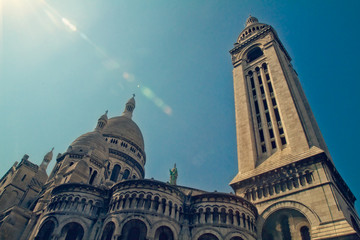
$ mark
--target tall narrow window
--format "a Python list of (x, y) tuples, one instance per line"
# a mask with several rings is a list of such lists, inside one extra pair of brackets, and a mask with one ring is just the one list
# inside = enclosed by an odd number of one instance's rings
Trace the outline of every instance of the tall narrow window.
[(129, 175), (130, 175), (130, 171), (127, 169), (126, 169), (123, 174), (123, 175), (122, 179), (126, 179), (124, 180), (128, 179)]
[(89, 184), (92, 185), (96, 177), (97, 173), (98, 172), (94, 170), (91, 177), (89, 181)]
[(111, 181), (116, 182), (118, 178), (119, 173), (121, 168), (120, 166), (116, 164), (113, 169), (112, 172), (110, 179)]

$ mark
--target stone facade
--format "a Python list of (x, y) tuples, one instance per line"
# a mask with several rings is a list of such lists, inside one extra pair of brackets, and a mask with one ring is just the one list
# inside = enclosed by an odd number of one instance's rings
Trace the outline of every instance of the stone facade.
[(260, 23), (250, 16), (231, 53), (234, 67), (234, 83), (239, 172), (230, 184), (236, 194), (209, 192), (144, 178), (146, 158), (143, 136), (139, 128), (131, 118), (136, 105), (134, 97), (127, 102), (122, 115), (108, 119), (107, 112), (99, 118), (95, 130), (82, 135), (71, 144), (65, 153), (58, 155), (50, 177), (46, 173), (46, 169), (53, 156), (51, 151), (46, 154), (40, 166), (31, 163), (26, 154), (20, 163), (15, 163), (0, 181), (0, 239), (75, 240), (89, 239), (104, 240), (265, 240), (318, 239), (359, 239), (359, 219), (354, 207), (355, 198), (335, 168), (295, 72), (290, 63), (291, 59), (271, 26)]

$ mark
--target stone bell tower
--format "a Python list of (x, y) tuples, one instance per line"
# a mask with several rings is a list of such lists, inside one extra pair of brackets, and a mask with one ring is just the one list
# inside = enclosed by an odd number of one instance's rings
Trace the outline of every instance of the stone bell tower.
[(230, 184), (237, 194), (248, 199), (256, 205), (259, 211), (258, 228), (258, 239), (360, 239), (359, 219), (354, 207), (355, 197), (337, 171), (335, 167), (305, 95), (300, 84), (297, 74), (291, 64), (291, 59), (275, 31), (270, 25), (259, 23), (257, 18), (251, 16), (247, 19), (245, 29), (241, 32), (233, 48), (230, 52), (232, 57), (234, 85), (238, 159), (238, 173)]

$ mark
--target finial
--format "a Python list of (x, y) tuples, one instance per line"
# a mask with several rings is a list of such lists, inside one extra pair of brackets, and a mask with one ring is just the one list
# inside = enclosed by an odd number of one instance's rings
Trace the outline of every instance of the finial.
[(134, 98), (135, 96), (135, 94), (131, 94), (133, 95)]
[(105, 112), (105, 115), (107, 115), (108, 111), (107, 109)]

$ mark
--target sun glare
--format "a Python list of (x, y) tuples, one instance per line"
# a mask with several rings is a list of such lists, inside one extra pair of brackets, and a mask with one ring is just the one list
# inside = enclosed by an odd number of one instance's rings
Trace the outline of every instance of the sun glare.
[(62, 18), (62, 21), (67, 28), (68, 26), (68, 29), (74, 32), (77, 30), (76, 26), (71, 23), (68, 19), (64, 18)]

